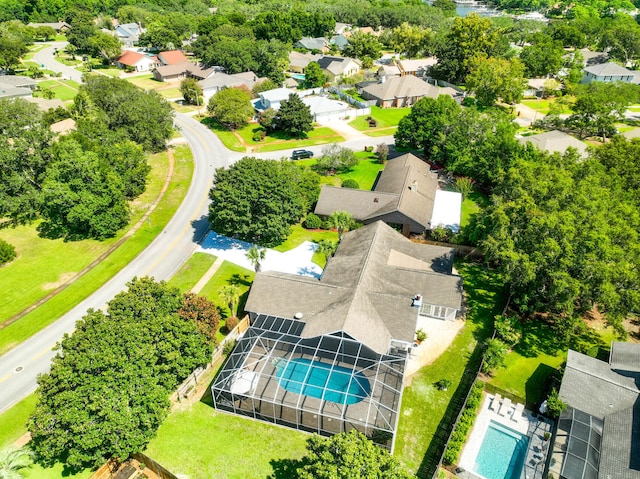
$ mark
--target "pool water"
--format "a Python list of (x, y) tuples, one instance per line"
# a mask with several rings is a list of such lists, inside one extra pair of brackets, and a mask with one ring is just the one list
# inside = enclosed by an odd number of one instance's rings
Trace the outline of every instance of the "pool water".
[(305, 79), (305, 74), (300, 74), (294, 73), (290, 75), (293, 79), (298, 80), (304, 81)]
[(481, 446), (475, 461), (475, 468), (474, 472), (488, 479), (519, 479), (526, 455), (528, 442), (527, 436), (510, 429), (493, 421), (491, 421), (488, 427)]
[(289, 361), (282, 361), (276, 365), (279, 384), (287, 391), (328, 401), (343, 404), (354, 404), (360, 402), (370, 394), (370, 383), (362, 373), (355, 372), (351, 369), (311, 360), (302, 358), (297, 358)]

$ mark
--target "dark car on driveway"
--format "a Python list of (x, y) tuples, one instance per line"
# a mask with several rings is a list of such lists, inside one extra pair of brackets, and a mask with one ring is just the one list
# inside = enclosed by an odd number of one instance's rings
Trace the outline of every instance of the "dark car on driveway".
[(313, 157), (313, 152), (308, 150), (304, 150), (300, 149), (301, 150), (295, 150), (292, 152), (291, 159), (293, 160), (297, 160), (309, 158)]

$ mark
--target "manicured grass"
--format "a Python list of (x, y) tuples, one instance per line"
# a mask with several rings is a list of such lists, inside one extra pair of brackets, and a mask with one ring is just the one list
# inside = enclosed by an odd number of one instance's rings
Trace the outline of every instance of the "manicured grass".
[[(474, 379), (480, 358), (479, 344), (491, 335), (493, 316), (501, 310), (504, 300), (503, 289), (497, 275), (477, 263), (457, 263), (456, 267), (463, 278), (468, 304), (468, 309), (466, 323), (448, 349), (432, 364), (423, 368), (412, 377), (411, 385), (404, 390), (394, 455), (413, 473), (417, 473), (418, 477), (431, 477), (443, 451), (445, 442), (463, 400), (466, 395), (469, 381)], [(434, 386), (435, 382), (442, 379), (450, 379), (454, 385), (446, 391), (440, 391)], [(459, 387), (462, 380), (466, 387)]]
[(183, 292), (187, 292), (191, 290), (214, 263), (216, 259), (215, 256), (205, 253), (196, 252), (188, 260), (169, 281), (169, 285), (177, 287)]
[(159, 429), (157, 435), (150, 443), (145, 453), (175, 474), (193, 479), (238, 479), (275, 477), (282, 479), (293, 477), (292, 472), (285, 469), (291, 460), (300, 459), (305, 453), (305, 444), (309, 435), (290, 429), (215, 411), (211, 405), (211, 397), (209, 391), (203, 400), (186, 408), (177, 410), (170, 414)]
[(240, 287), (241, 294), (238, 309), (238, 317), (241, 318), (244, 312), (243, 308), (247, 298), (249, 288), (255, 276), (255, 272), (244, 268), (228, 261), (224, 261), (212, 278), (206, 284), (199, 294), (204, 295), (218, 306), (224, 319), (230, 316), (230, 311), (227, 303), (220, 298), (218, 291), (221, 287), (230, 284), (235, 284)]
[(313, 230), (308, 230), (299, 225), (294, 225), (292, 228), (292, 232), (285, 242), (274, 248), (276, 251), (285, 252), (298, 246), (305, 241), (318, 242), (324, 239), (335, 241), (338, 239), (338, 235), (336, 231), (320, 230), (319, 231)]
[(263, 141), (257, 142), (253, 141), (253, 136), (254, 132), (262, 128), (256, 123), (251, 123), (242, 128), (232, 131), (221, 125), (212, 118), (205, 118), (202, 122), (210, 128), (221, 140), (227, 148), (233, 151), (246, 152), (266, 152), (332, 143), (345, 141), (343, 137), (339, 135), (328, 127), (316, 127), (313, 131), (309, 132), (307, 138), (303, 139), (292, 138), (281, 132), (276, 132), (265, 137)]
[(36, 398), (35, 394), (31, 394), (7, 410), (0, 414), (0, 424), (2, 424), (2, 428), (0, 428), (0, 450), (9, 446), (20, 437), (27, 432), (26, 425), (27, 419), (35, 409), (36, 402)]
[(161, 82), (154, 79), (152, 74), (145, 74), (147, 75), (135, 76), (127, 78), (128, 81), (145, 90), (152, 90), (156, 91), (166, 99), (169, 98), (182, 98), (182, 95), (177, 84), (174, 82)]
[(462, 203), (461, 210), (461, 226), (464, 227), (469, 223), (471, 216), (480, 211), (482, 208), (488, 206), (489, 200), (486, 196), (481, 193), (473, 192), (466, 196)]
[[(543, 114), (548, 114), (550, 110), (550, 106), (556, 102), (556, 98), (550, 98), (548, 99), (525, 99), (521, 101), (521, 104), (525, 105), (532, 109), (537, 111)], [(563, 110), (560, 112), (563, 114), (568, 114), (572, 112), (568, 107), (563, 105)]]
[[(0, 284), (3, 293), (0, 297), (0, 318), (6, 319), (21, 311), (43, 297), (59, 284), (89, 264), (102, 253), (130, 228), (124, 228), (116, 237), (103, 242), (88, 240), (69, 242), (39, 238), (35, 226), (24, 227), (0, 230), (0, 237), (16, 246), (19, 257), (3, 268)], [(5, 352), (55, 320), (80, 301), (92, 293), (127, 264), (157, 236), (176, 211), (188, 189), (193, 170), (193, 163), (190, 150), (187, 146), (174, 149), (175, 169), (171, 183), (163, 199), (150, 216), (150, 225), (146, 223), (137, 232), (100, 264), (46, 303), (14, 323), (0, 331), (0, 354)], [(133, 226), (148, 209), (149, 204), (156, 199), (165, 181), (168, 165), (167, 152), (151, 156), (150, 163), (153, 167), (146, 192), (132, 203), (132, 218), (128, 226)]]
[(55, 93), (55, 97), (63, 101), (66, 101), (74, 99), (78, 92), (79, 83), (69, 80), (53, 80), (48, 80), (42, 81), (38, 83), (39, 87), (43, 89), (50, 89)]
[(401, 119), (411, 111), (411, 108), (381, 108), (376, 106), (372, 106), (370, 116), (377, 121), (377, 127), (370, 127), (366, 119), (369, 115), (359, 116), (349, 123), (353, 127), (372, 137), (390, 135), (394, 133)]
[[(321, 183), (336, 186), (341, 186), (342, 182), (347, 179), (354, 179), (358, 184), (360, 189), (371, 190), (380, 171), (385, 168), (383, 164), (379, 164), (374, 153), (362, 152), (356, 152), (356, 157), (360, 159), (359, 163), (346, 173), (341, 173), (337, 175), (325, 176), (321, 176)], [(296, 162), (301, 165), (311, 167), (317, 163), (317, 159), (307, 159)]]

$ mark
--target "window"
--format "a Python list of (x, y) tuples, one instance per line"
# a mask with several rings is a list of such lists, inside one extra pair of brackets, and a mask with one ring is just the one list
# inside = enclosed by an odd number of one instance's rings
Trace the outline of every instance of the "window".
[(419, 314), (422, 316), (434, 317), (435, 318), (446, 319), (447, 313), (448, 308), (429, 304), (423, 303), (420, 308)]

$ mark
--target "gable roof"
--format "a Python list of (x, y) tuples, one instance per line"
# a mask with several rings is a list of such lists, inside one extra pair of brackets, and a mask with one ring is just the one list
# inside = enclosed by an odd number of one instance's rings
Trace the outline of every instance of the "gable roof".
[(317, 60), (322, 70), (326, 70), (330, 72), (335, 75), (340, 75), (344, 73), (346, 69), (350, 66), (352, 62), (359, 66), (361, 65), (359, 61), (355, 59), (348, 57), (324, 56)]
[(321, 50), (327, 47), (329, 43), (327, 39), (323, 37), (311, 38), (313, 37), (304, 37), (295, 43), (298, 46), (300, 46), (309, 50)]
[(581, 156), (585, 157), (587, 154), (587, 145), (569, 134), (556, 130), (550, 131), (534, 135), (518, 138), (518, 141), (522, 144), (530, 143), (538, 149), (552, 153), (557, 152), (564, 154), (570, 146), (577, 149)]
[(170, 51), (164, 51), (159, 53), (158, 56), (159, 60), (165, 65), (172, 65), (187, 62), (187, 59), (184, 54), (181, 50), (172, 50)]
[(0, 75), (0, 83), (4, 86), (16, 87), (20, 88), (35, 88), (37, 85), (37, 81), (29, 77), (24, 76), (12, 75)]
[(406, 76), (390, 78), (383, 82), (377, 83), (366, 87), (362, 90), (378, 100), (392, 100), (397, 98), (418, 97), (425, 97), (436, 98), (442, 94), (451, 94), (456, 92), (450, 88), (441, 88), (430, 84), (412, 75), (404, 75)]
[[(637, 370), (639, 365), (640, 345), (636, 344), (614, 342), (611, 347), (610, 364), (574, 351), (569, 351), (565, 370), (559, 393), (560, 397), (570, 408), (561, 417), (561, 421), (569, 415), (573, 415), (563, 466), (564, 475), (569, 479), (582, 478), (581, 466), (587, 458), (587, 448), (581, 448), (580, 429), (585, 426), (572, 426), (577, 414), (579, 421), (588, 423), (589, 415), (603, 423), (599, 456), (588, 455), (589, 461), (598, 472), (598, 479), (640, 479), (640, 457), (637, 453), (640, 448), (640, 375)], [(598, 423), (592, 419), (590, 423)]]
[(270, 272), (258, 273), (252, 285), (245, 309), (251, 312), (291, 318), (298, 312), (302, 313), (305, 324), (301, 337), (311, 337), (342, 331), (380, 354), (387, 353), (391, 339), (413, 342), (418, 311), (412, 304), (412, 298), (418, 292), (424, 295), (424, 302), (460, 309), (462, 285), (460, 277), (451, 274), (453, 249), (435, 246), (415, 244), (382, 222), (377, 222), (345, 234), (334, 257), (330, 260), (320, 279)]
[(314, 61), (318, 61), (322, 56), (322, 54), (301, 53), (292, 50), (289, 54), (289, 64), (294, 67), (305, 68), (310, 62)]
[(118, 36), (125, 38), (131, 38), (136, 37), (144, 31), (139, 24), (135, 23), (128, 23), (126, 24), (120, 24), (115, 27), (115, 31)]
[(144, 54), (137, 52), (129, 50), (125, 50), (118, 58), (116, 61), (121, 64), (131, 66), (135, 66), (143, 60), (147, 59), (151, 62), (157, 61), (157, 58), (148, 56)]
[(323, 186), (315, 210), (316, 215), (328, 216), (337, 210), (343, 210), (349, 212), (357, 221), (372, 221), (384, 215), (397, 211), (427, 229), (431, 221), (438, 184), (436, 175), (430, 171), (430, 166), (414, 155), (409, 153), (388, 161), (377, 182), (374, 191), (369, 191)]
[(586, 67), (584, 71), (591, 74), (595, 76), (635, 76), (634, 72), (613, 62), (608, 62), (606, 63), (598, 64)]
[(437, 59), (434, 57), (428, 57), (430, 58), (418, 59), (406, 59), (397, 61), (398, 66), (402, 71), (407, 72), (413, 72), (426, 71), (437, 63)]
[(161, 77), (167, 77), (179, 75), (183, 74), (187, 76), (187, 74), (197, 79), (202, 80), (212, 75), (215, 71), (214, 67), (204, 69), (202, 66), (187, 62), (189, 61), (172, 65), (160, 65), (155, 69)]

